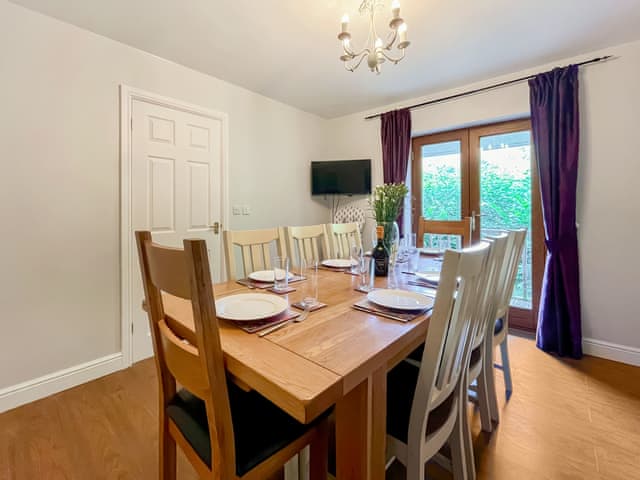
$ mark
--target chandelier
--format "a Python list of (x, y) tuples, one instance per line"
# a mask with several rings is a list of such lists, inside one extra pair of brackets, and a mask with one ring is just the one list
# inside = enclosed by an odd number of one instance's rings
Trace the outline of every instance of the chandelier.
[[(346, 13), (341, 19), (341, 32), (337, 37), (342, 43), (344, 53), (340, 58), (344, 63), (345, 69), (352, 72), (358, 68), (366, 57), (369, 70), (379, 75), (381, 64), (388, 60), (394, 64), (398, 63), (405, 57), (405, 49), (411, 44), (407, 39), (407, 25), (400, 16), (400, 9), (399, 0), (393, 0), (392, 5), (392, 18), (389, 24), (390, 31), (384, 41), (377, 33), (375, 22), (376, 10), (384, 6), (384, 0), (363, 0), (359, 8), (359, 14), (369, 14), (369, 32), (365, 47), (359, 51), (353, 50), (351, 44), (351, 35), (348, 31), (349, 23), (349, 17)], [(390, 54), (392, 48), (398, 40), (397, 47), (401, 52), (400, 56), (395, 57)]]

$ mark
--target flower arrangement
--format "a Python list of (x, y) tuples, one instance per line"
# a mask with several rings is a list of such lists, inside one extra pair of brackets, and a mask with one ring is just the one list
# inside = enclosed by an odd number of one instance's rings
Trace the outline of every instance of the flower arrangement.
[(376, 222), (380, 223), (385, 222), (392, 222), (396, 221), (402, 209), (405, 197), (408, 193), (408, 189), (405, 184), (399, 183), (390, 183), (376, 186), (369, 202), (374, 213)]

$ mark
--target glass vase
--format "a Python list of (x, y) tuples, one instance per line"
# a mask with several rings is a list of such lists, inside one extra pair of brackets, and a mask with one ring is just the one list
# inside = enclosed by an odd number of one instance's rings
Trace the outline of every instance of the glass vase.
[(394, 221), (392, 222), (377, 222), (372, 231), (372, 246), (377, 245), (377, 238), (376, 227), (379, 225), (384, 227), (384, 232), (383, 243), (389, 255), (389, 263), (390, 267), (395, 265), (399, 247), (399, 241), (400, 239), (398, 223)]

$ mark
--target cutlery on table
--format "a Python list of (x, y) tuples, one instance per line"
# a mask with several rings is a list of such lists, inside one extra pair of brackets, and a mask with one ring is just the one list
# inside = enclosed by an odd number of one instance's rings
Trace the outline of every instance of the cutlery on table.
[(305, 309), (300, 316), (291, 319), (275, 325), (260, 332), (258, 334), (259, 337), (263, 337), (291, 323), (300, 323), (306, 319), (310, 311), (310, 306), (306, 306)]

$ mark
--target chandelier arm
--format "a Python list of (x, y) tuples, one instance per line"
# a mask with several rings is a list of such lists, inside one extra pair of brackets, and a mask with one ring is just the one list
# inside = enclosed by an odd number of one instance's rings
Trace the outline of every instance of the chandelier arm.
[(384, 51), (381, 51), (381, 53), (386, 59), (395, 64), (399, 63), (405, 56), (405, 49), (402, 49), (402, 53), (400, 57), (395, 58), (389, 55)]
[(358, 61), (355, 63), (348, 66), (346, 61), (344, 64), (345, 68), (349, 71), (354, 72), (360, 65), (366, 57), (368, 54), (368, 49), (363, 52), (362, 52), (360, 57)]
[(398, 36), (397, 31), (396, 29), (395, 29), (390, 32), (389, 32), (387, 37), (387, 41), (382, 48), (385, 50), (391, 50), (391, 49), (395, 42)]
[(346, 54), (354, 58), (359, 56), (364, 53), (368, 53), (370, 51), (366, 48), (363, 48), (363, 49), (357, 52), (353, 51), (350, 47), (346, 47), (343, 43), (343, 49), (345, 53)]

